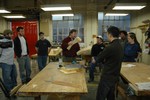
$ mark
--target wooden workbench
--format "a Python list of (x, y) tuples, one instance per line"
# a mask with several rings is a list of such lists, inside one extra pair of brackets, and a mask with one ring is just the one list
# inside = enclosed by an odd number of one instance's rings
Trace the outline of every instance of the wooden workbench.
[[(61, 48), (57, 49), (58, 48), (52, 48), (48, 55), (49, 59), (49, 63), (50, 61), (50, 60), (53, 56), (56, 60), (56, 56), (57, 57), (61, 54), (62, 50)], [(31, 59), (36, 59), (37, 58), (37, 54), (33, 54), (32, 56), (31, 54)]]
[[(123, 63), (122, 65), (121, 72), (121, 76), (127, 81), (134, 91), (137, 96), (150, 96), (150, 90), (142, 90), (138, 88), (137, 83), (150, 82), (150, 65), (147, 65), (143, 63), (133, 63), (129, 62), (131, 63)], [(131, 67), (130, 66), (126, 66), (128, 65), (136, 65)]]
[(62, 100), (79, 100), (81, 94), (86, 94), (87, 92), (87, 87), (85, 77), (85, 73), (84, 69), (80, 69), (82, 70), (76, 73), (70, 74), (65, 74), (58, 69), (58, 62), (51, 62), (30, 81), (30, 82), (19, 89), (17, 94), (20, 96), (34, 96), (36, 97), (34, 98), (39, 100), (41, 95), (56, 95)]

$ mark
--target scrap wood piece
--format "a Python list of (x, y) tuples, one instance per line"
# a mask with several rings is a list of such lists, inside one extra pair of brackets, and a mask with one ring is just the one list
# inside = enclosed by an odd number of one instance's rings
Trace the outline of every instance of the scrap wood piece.
[(14, 95), (20, 88), (22, 85), (23, 84), (20, 84), (16, 86), (10, 91), (10, 96)]
[(68, 49), (69, 51), (73, 45), (82, 41), (80, 37), (76, 37), (72, 42), (74, 43), (66, 48)]
[(76, 73), (82, 70), (79, 68), (67, 68), (63, 67), (59, 70), (62, 72), (66, 74), (69, 74)]
[(58, 81), (52, 81), (53, 84), (55, 84), (59, 85), (72, 87), (76, 88), (80, 88), (80, 86), (75, 84), (66, 82)]
[(86, 47), (82, 49), (77, 52), (77, 55), (91, 55), (91, 50), (92, 46), (87, 46), (89, 47)]

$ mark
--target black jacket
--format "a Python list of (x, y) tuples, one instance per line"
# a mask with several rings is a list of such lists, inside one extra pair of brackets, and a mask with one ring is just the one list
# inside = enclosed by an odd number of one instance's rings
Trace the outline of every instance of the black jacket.
[[(14, 50), (17, 57), (21, 57), (22, 50), (21, 47), (21, 43), (19, 37), (17, 36), (14, 40)], [(28, 50), (27, 40), (26, 42), (27, 50), (27, 54), (29, 54), (29, 48)], [(26, 39), (25, 38), (25, 40), (26, 40)]]
[(105, 60), (104, 65), (102, 72), (101, 78), (107, 81), (117, 81), (119, 77), (120, 73), (121, 65), (123, 57), (123, 49), (118, 39), (113, 40), (101, 53), (100, 53), (97, 58), (96, 62), (103, 62), (101, 61)]
[(102, 42), (102, 44), (97, 44), (97, 43), (93, 45), (91, 51), (91, 55), (93, 56), (97, 56), (100, 52), (104, 50), (105, 46)]

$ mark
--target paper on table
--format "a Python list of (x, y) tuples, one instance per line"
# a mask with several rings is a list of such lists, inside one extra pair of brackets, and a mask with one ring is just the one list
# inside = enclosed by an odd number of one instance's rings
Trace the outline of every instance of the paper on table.
[(122, 65), (122, 67), (133, 67), (137, 65), (132, 64), (124, 64), (126, 65)]
[(134, 83), (138, 86), (139, 90), (150, 90), (150, 82), (143, 82), (141, 83)]

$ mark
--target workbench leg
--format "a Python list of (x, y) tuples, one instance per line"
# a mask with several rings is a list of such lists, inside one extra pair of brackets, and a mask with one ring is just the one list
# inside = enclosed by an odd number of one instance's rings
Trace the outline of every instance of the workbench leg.
[(35, 97), (34, 96), (34, 100), (41, 100), (41, 96), (40, 95)]

